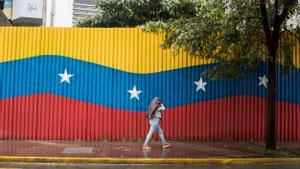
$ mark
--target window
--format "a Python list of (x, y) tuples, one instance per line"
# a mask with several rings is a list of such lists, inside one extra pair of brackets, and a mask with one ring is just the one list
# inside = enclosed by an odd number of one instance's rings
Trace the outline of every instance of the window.
[(92, 4), (93, 2), (93, 0), (74, 0), (74, 3), (87, 4)]

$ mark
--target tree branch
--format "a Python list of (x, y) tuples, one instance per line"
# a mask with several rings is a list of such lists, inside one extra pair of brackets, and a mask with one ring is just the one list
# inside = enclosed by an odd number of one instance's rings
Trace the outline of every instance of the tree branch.
[(268, 19), (266, 6), (265, 1), (266, 0), (260, 0), (260, 9), (263, 21), (261, 22), (263, 22), (263, 26), (266, 38), (267, 44), (267, 46), (270, 46), (271, 32), (269, 23)]
[(279, 7), (278, 2), (279, 4), (278, 0), (275, 0), (275, 15), (279, 15)]
[(279, 20), (280, 26), (283, 21), (284, 21), (288, 14), (288, 12), (291, 6), (294, 5), (295, 2), (296, 4), (297, 0), (286, 0), (282, 13), (279, 15)]

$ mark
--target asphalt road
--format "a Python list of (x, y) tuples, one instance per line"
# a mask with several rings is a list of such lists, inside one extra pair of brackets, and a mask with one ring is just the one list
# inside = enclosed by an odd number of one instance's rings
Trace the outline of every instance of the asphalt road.
[(121, 164), (119, 165), (113, 164), (69, 164), (37, 163), (0, 163), (0, 169), (6, 168), (25, 169), (37, 169), (41, 168), (46, 169), (53, 169), (51, 168), (60, 169), (97, 169), (101, 168), (106, 169), (184, 169), (237, 169), (298, 169), (300, 168), (300, 164), (267, 164), (245, 165), (185, 165), (181, 164), (177, 165), (136, 165)]

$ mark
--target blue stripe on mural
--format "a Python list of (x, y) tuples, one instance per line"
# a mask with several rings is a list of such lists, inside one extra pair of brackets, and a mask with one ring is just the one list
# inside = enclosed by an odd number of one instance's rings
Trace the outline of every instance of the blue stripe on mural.
[[(195, 82), (199, 81), (201, 72), (209, 67), (214, 65), (204, 65), (178, 69), (155, 73), (145, 74), (140, 74), (130, 73), (83, 61), (68, 58), (61, 56), (44, 56), (0, 63), (0, 98), (7, 98), (26, 95), (42, 93), (51, 93), (86, 102), (98, 104), (109, 107), (137, 111), (144, 111), (153, 97), (158, 96), (164, 100), (166, 107), (173, 107), (231, 96), (249, 95), (267, 97), (267, 88), (258, 85), (260, 81), (259, 76), (266, 75), (266, 66), (262, 65), (259, 70), (248, 72), (243, 79), (233, 81), (227, 80), (222, 80), (212, 81), (203, 77), (203, 81), (208, 83), (205, 86), (205, 92), (202, 90), (196, 91), (197, 86)], [(289, 75), (280, 75), (280, 80), (278, 80), (278, 96), (279, 100), (300, 104), (299, 90), (300, 78), (300, 69), (292, 69)], [(74, 76), (70, 77), (70, 84), (65, 82), (61, 83), (61, 77), (57, 74), (63, 74), (66, 68), (68, 74), (73, 74)], [(132, 89), (135, 84), (137, 90), (143, 90), (138, 94), (139, 100), (135, 98), (130, 99), (131, 94), (127, 91)]]

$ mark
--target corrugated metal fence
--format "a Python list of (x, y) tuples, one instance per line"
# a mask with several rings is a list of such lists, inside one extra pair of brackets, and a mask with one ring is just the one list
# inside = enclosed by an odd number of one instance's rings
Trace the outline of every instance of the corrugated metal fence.
[[(29, 139), (94, 140), (107, 139), (111, 140), (130, 139), (144, 139), (149, 127), (145, 114), (148, 104), (155, 95), (161, 97), (166, 108), (163, 114), (161, 125), (168, 139), (177, 140), (263, 140), (265, 132), (267, 87), (266, 64), (262, 63), (258, 70), (246, 73), (244, 78), (232, 81), (228, 80), (213, 81), (201, 76), (201, 72), (214, 64), (197, 58), (188, 57), (181, 51), (177, 57), (172, 57), (169, 50), (163, 50), (158, 47), (162, 40), (161, 36), (142, 32), (138, 29), (124, 28), (117, 29), (45, 28), (13, 28), (0, 27), (0, 139)], [(277, 140), (300, 141), (300, 51), (298, 41), (294, 53), (294, 62), (296, 66), (286, 76), (278, 73), (277, 78), (278, 83), (277, 122)]]

